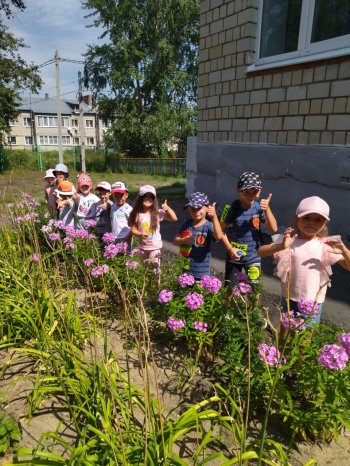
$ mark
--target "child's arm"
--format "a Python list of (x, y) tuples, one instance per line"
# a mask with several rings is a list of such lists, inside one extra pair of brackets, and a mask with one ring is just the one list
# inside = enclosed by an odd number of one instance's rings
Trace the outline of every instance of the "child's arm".
[[(173, 243), (176, 245), (182, 245), (186, 244), (188, 245), (192, 245), (193, 241), (193, 236), (190, 230), (183, 230), (183, 232), (177, 233), (173, 240)], [(182, 235), (186, 232), (188, 232), (188, 234)]]
[(268, 199), (261, 199), (260, 203), (260, 207), (263, 212), (265, 213), (266, 219), (266, 226), (270, 233), (276, 233), (278, 229), (278, 227), (276, 219), (269, 206), (270, 201), (272, 196), (271, 192), (267, 198)]
[(164, 219), (165, 220), (172, 222), (177, 221), (177, 216), (173, 209), (167, 204), (167, 200), (166, 198), (164, 202), (161, 206), (161, 207), (165, 212), (166, 213)]
[(285, 249), (289, 248), (298, 236), (297, 234), (291, 236), (294, 230), (292, 227), (288, 227), (285, 231), (283, 237), (283, 241), (280, 243), (274, 243), (263, 245), (259, 248), (257, 252), (260, 257), (266, 257), (271, 256), (276, 253)]
[(339, 260), (337, 263), (347, 270), (350, 271), (350, 250), (346, 248), (345, 244), (344, 244), (340, 238), (335, 240), (333, 239), (325, 240), (325, 243), (330, 246), (334, 248), (334, 253), (339, 253), (343, 255), (343, 259)]
[(213, 224), (214, 230), (214, 238), (218, 241), (222, 239), (224, 235), (216, 212), (216, 203), (214, 202), (213, 204), (208, 206), (208, 211), (207, 213)]
[(131, 226), (131, 234), (136, 237), (144, 239), (146, 239), (148, 235), (144, 232), (139, 230), (136, 225), (137, 224), (135, 224)]
[(220, 218), (220, 224), (223, 234), (222, 239), (221, 239), (224, 246), (229, 255), (232, 260), (239, 260), (241, 256), (237, 254), (239, 254), (241, 250), (232, 246), (225, 232), (228, 225), (226, 224), (224, 220), (226, 220), (227, 216), (227, 211), (225, 217), (222, 221)]

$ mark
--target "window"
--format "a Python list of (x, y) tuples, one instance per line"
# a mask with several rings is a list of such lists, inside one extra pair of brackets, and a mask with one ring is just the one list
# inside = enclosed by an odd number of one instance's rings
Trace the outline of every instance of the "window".
[[(58, 120), (56, 116), (38, 116), (38, 126), (41, 127), (57, 127)], [(62, 117), (61, 120), (61, 125), (64, 127), (68, 127), (68, 118), (66, 117)]]
[(267, 68), (273, 66), (282, 66), (288, 64), (317, 60), (337, 56), (345, 55), (350, 53), (350, 0), (264, 0), (260, 1), (256, 58), (254, 64), (247, 69), (251, 70), (258, 68)]
[(80, 138), (78, 137), (74, 137), (73, 140), (73, 145), (80, 145)]
[(88, 128), (94, 128), (94, 120), (92, 119), (87, 119), (85, 123), (85, 126)]
[(100, 125), (101, 129), (106, 129), (110, 128), (111, 125), (110, 122), (106, 122), (101, 120), (101, 121)]
[(57, 145), (58, 143), (58, 137), (56, 136), (40, 136), (40, 145)]
[(11, 145), (16, 145), (16, 137), (14, 136), (8, 136), (7, 139), (8, 144)]
[(70, 145), (70, 137), (68, 136), (62, 136), (62, 144), (65, 145)]
[(30, 117), (24, 117), (23, 120), (23, 125), (27, 127), (31, 127), (32, 125), (32, 121)]
[(71, 126), (74, 128), (79, 128), (79, 120), (77, 119), (72, 119)]
[(32, 137), (28, 136), (26, 136), (25, 139), (25, 145), (31, 145), (33, 144), (33, 140)]
[(94, 145), (94, 138), (92, 137), (87, 137), (87, 145)]

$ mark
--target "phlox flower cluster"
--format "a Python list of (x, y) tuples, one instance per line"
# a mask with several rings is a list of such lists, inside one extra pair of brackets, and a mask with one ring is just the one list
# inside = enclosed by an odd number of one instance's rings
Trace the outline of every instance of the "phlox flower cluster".
[(310, 314), (314, 315), (318, 315), (319, 313), (319, 306), (312, 300), (300, 299), (297, 304), (299, 312), (304, 315), (310, 315)]
[(171, 316), (167, 320), (167, 325), (170, 330), (175, 331), (180, 329), (184, 327), (186, 322), (180, 319), (178, 320)]
[(55, 233), (50, 233), (48, 234), (48, 238), (52, 241), (56, 241), (60, 240), (60, 235), (61, 234), (57, 233), (53, 232)]
[(114, 243), (116, 239), (116, 237), (113, 233), (109, 232), (106, 232), (102, 237), (102, 241), (106, 243)]
[(137, 254), (141, 251), (140, 250), (139, 248), (133, 248), (130, 253), (129, 256), (131, 257), (135, 257), (133, 256)]
[(71, 250), (76, 249), (76, 245), (72, 242), (67, 242), (65, 246), (66, 251), (67, 250)]
[(90, 272), (93, 277), (96, 278), (104, 274), (107, 274), (109, 270), (109, 266), (105, 264), (104, 265), (98, 266), (90, 270), (92, 271)]
[(189, 309), (194, 311), (195, 310), (199, 308), (204, 302), (204, 300), (203, 295), (199, 293), (194, 292), (192, 293), (188, 293), (185, 298), (185, 304)]
[(104, 257), (108, 259), (112, 259), (117, 255), (121, 253), (125, 253), (127, 249), (127, 243), (121, 243), (115, 244), (111, 243), (106, 246), (103, 256)]
[(185, 287), (190, 286), (194, 285), (195, 281), (195, 279), (192, 275), (185, 273), (178, 277), (178, 282), (181, 288), (187, 288)]
[(33, 253), (32, 255), (32, 259), (34, 263), (37, 263), (38, 262), (40, 257), (38, 253)]
[(87, 228), (91, 228), (95, 227), (95, 226), (97, 222), (95, 220), (91, 219), (90, 220), (86, 220), (85, 223), (85, 224)]
[(300, 318), (294, 316), (293, 313), (287, 312), (283, 312), (281, 318), (281, 323), (282, 327), (292, 329), (299, 331), (301, 330), (305, 330), (306, 328), (304, 324), (304, 320)]
[(201, 280), (200, 281), (200, 286), (206, 291), (212, 293), (218, 293), (222, 286), (222, 282), (217, 278), (213, 276), (203, 276)]
[(232, 291), (232, 295), (236, 297), (241, 297), (239, 296), (244, 295), (252, 293), (252, 288), (249, 284), (244, 282), (240, 282), (234, 287)]
[(234, 276), (237, 281), (242, 282), (248, 282), (249, 280), (249, 279), (248, 275), (243, 272), (236, 272)]
[(38, 213), (34, 212), (29, 212), (31, 213), (24, 214), (23, 216), (19, 216), (15, 218), (15, 222), (19, 224), (22, 223), (33, 221), (36, 223), (40, 223), (40, 220), (37, 218), (39, 217)]
[(132, 270), (136, 269), (138, 266), (140, 264), (136, 261), (126, 261), (125, 265), (127, 269)]
[(281, 361), (281, 355), (279, 351), (275, 346), (271, 346), (264, 343), (262, 343), (258, 345), (258, 351), (259, 351), (258, 355), (259, 359), (267, 364), (267, 365), (272, 366), (279, 367), (281, 364), (286, 362), (285, 357), (284, 359), (283, 357)]
[(208, 328), (208, 325), (209, 324), (198, 321), (194, 321), (193, 325), (194, 329), (200, 331), (204, 333), (206, 333)]
[(94, 263), (94, 259), (90, 258), (89, 258), (85, 260), (84, 259), (84, 264), (88, 267), (89, 267)]
[(342, 333), (337, 339), (337, 340), (345, 350), (348, 356), (350, 357), (350, 332), (348, 333)]
[(162, 289), (158, 295), (158, 301), (161, 303), (165, 303), (171, 301), (173, 297), (173, 292), (165, 289)]
[(345, 368), (347, 364), (349, 357), (347, 352), (343, 346), (339, 346), (336, 344), (327, 344), (321, 349), (318, 357), (318, 361), (321, 366), (329, 370), (341, 370)]

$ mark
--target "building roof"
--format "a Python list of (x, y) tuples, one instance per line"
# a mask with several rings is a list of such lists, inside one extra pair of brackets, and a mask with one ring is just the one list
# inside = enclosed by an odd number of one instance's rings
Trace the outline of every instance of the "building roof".
[[(32, 110), (35, 114), (57, 114), (57, 106), (55, 97), (51, 98), (23, 98), (18, 108), (23, 111), (28, 111)], [(75, 110), (79, 109), (79, 101), (70, 101), (61, 99), (61, 114), (63, 115), (67, 114), (70, 115)], [(84, 114), (89, 113), (94, 114), (97, 112), (93, 111), (83, 100), (82, 105)]]

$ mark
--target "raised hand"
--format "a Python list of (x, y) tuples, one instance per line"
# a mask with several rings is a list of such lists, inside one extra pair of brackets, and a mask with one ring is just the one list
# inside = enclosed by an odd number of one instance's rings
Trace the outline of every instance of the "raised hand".
[(261, 199), (260, 202), (260, 206), (261, 210), (266, 211), (269, 206), (270, 201), (272, 197), (272, 193), (270, 193), (266, 199)]
[(208, 213), (207, 211), (208, 216), (212, 219), (217, 215), (216, 212), (216, 202), (212, 203), (214, 204), (208, 206)]
[(294, 229), (291, 227), (289, 227), (284, 231), (282, 245), (283, 243), (283, 248), (286, 249), (290, 247), (298, 236), (299, 235), (295, 234), (292, 237), (292, 233), (294, 232)]
[(164, 203), (161, 204), (161, 208), (166, 212), (168, 211), (169, 207), (167, 203), (167, 198), (166, 200), (165, 198)]

